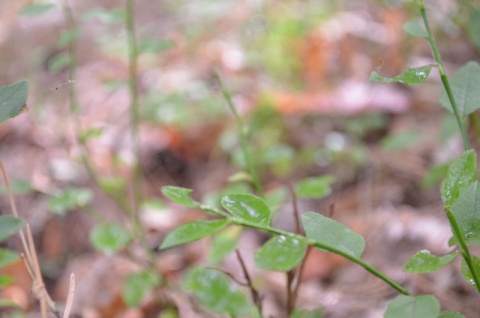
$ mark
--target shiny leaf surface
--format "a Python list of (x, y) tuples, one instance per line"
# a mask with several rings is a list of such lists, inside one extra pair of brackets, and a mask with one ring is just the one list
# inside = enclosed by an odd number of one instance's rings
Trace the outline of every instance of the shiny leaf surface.
[(408, 260), (403, 269), (405, 272), (416, 273), (426, 273), (431, 272), (437, 270), (441, 268), (450, 262), (455, 258), (458, 253), (456, 252), (448, 254), (444, 256), (437, 256), (433, 255), (427, 250), (422, 250)]
[(467, 245), (471, 246), (476, 245), (480, 245), (480, 188), (477, 180), (475, 182), (460, 190), (460, 194), (458, 198), (451, 207), (451, 211), (455, 217), (460, 228), (464, 239)]
[(473, 150), (466, 151), (453, 162), (448, 169), (447, 176), (442, 185), (441, 192), (442, 200), (446, 206), (451, 206), (458, 198), (460, 194), (460, 190), (473, 183), (476, 179), (476, 156)]
[(410, 85), (416, 85), (425, 81), (428, 77), (434, 65), (429, 65), (416, 68), (406, 68), (403, 74), (398, 76), (389, 78), (380, 76), (376, 71), (371, 72), (370, 80), (380, 82), (388, 82), (386, 83), (394, 82), (398, 82)]
[(303, 259), (307, 246), (306, 240), (302, 239), (294, 238), (283, 235), (279, 235), (274, 237), (273, 237), (268, 241), (259, 249), (255, 253), (255, 262), (258, 268), (266, 270), (283, 271), (288, 271), (296, 267)]
[(222, 206), (233, 215), (245, 221), (265, 226), (269, 226), (271, 218), (271, 213), (269, 208), (264, 200), (251, 194), (231, 194), (223, 197), (221, 201)]

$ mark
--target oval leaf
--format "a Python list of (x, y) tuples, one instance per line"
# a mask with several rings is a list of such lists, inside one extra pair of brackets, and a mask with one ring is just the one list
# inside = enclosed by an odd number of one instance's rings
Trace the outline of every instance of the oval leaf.
[(130, 233), (122, 227), (116, 224), (105, 224), (97, 226), (93, 229), (90, 235), (90, 240), (93, 246), (98, 250), (103, 252), (107, 254), (112, 254), (119, 250), (123, 248), (128, 244), (131, 239)]
[[(476, 62), (471, 61), (467, 63), (456, 72), (450, 81), (452, 91), (460, 116), (464, 117), (472, 113), (480, 107), (480, 92), (478, 89), (478, 85), (480, 82), (480, 65)], [(443, 107), (453, 113), (453, 109), (449, 99), (445, 90), (441, 93), (440, 102)]]
[(166, 236), (161, 245), (159, 249), (164, 249), (184, 244), (195, 241), (215, 233), (219, 231), (229, 224), (229, 220), (202, 220), (188, 223), (180, 226), (175, 229)]
[(450, 262), (455, 258), (458, 253), (457, 252), (451, 253), (441, 257), (433, 255), (427, 250), (422, 250), (410, 259), (408, 260), (403, 269), (403, 271), (413, 273), (426, 273), (431, 272), (437, 270), (441, 268)]
[(188, 291), (192, 291), (198, 299), (199, 303), (205, 307), (210, 311), (222, 314), (226, 314), (236, 316), (248, 315), (252, 310), (252, 306), (247, 297), (232, 283), (227, 275), (215, 269), (200, 268), (196, 268), (187, 275), (183, 288)]
[(384, 318), (438, 318), (440, 311), (440, 305), (438, 301), (434, 296), (430, 295), (424, 295), (415, 297), (411, 296), (400, 295), (396, 297), (396, 298), (389, 302)]
[(209, 261), (212, 263), (217, 264), (222, 261), (225, 257), (233, 251), (237, 245), (243, 231), (241, 226), (230, 226), (214, 236), (212, 241), (210, 245), (209, 257)]
[(8, 249), (0, 248), (0, 268), (14, 262), (19, 259), (19, 254), (14, 251)]
[(427, 38), (428, 34), (424, 28), (417, 22), (419, 21), (410, 21), (403, 24), (403, 30), (408, 34), (415, 37), (423, 38)]
[(376, 71), (371, 72), (370, 80), (380, 82), (398, 82), (410, 85), (416, 85), (423, 82), (427, 79), (434, 65), (429, 65), (416, 68), (406, 68), (403, 74), (395, 77), (389, 78), (380, 76)]
[[(480, 245), (480, 187), (478, 187), (478, 180), (461, 190), (458, 198), (451, 207), (451, 210), (462, 232), (463, 237), (467, 245), (471, 246)], [(455, 236), (455, 242), (458, 242), (457, 238)]]
[(441, 187), (441, 194), (443, 202), (447, 206), (451, 206), (458, 198), (460, 194), (460, 190), (473, 183), (476, 179), (476, 156), (473, 150), (466, 151), (453, 162), (448, 169), (447, 176)]
[(313, 199), (314, 198), (319, 199), (325, 197), (331, 193), (331, 185), (335, 180), (333, 176), (327, 175), (327, 176), (307, 178), (300, 181), (296, 184), (295, 188), (295, 192), (299, 198)]
[(187, 207), (194, 208), (198, 206), (198, 203), (193, 200), (190, 196), (190, 195), (193, 191), (193, 190), (185, 188), (178, 187), (172, 186), (165, 186), (163, 187), (162, 188), (162, 193), (171, 200), (179, 204)]
[(273, 237), (268, 241), (259, 249), (255, 253), (255, 264), (261, 269), (279, 271), (288, 271), (296, 267), (303, 259), (308, 244), (306, 240), (293, 237), (289, 237), (284, 235), (280, 235)]
[(438, 318), (464, 318), (466, 317), (462, 314), (458, 312), (452, 311), (442, 311), (439, 316)]
[(231, 194), (223, 197), (221, 201), (222, 206), (233, 215), (245, 221), (253, 223), (260, 225), (269, 226), (271, 218), (271, 213), (269, 208), (264, 200), (251, 194)]
[(71, 188), (63, 191), (48, 200), (48, 207), (53, 213), (63, 215), (67, 212), (85, 206), (91, 202), (93, 198), (93, 195), (90, 189), (86, 188)]
[(28, 81), (20, 81), (22, 82), (17, 82), (10, 85), (0, 87), (0, 123), (8, 119), (16, 116), (22, 111), (26, 104), (27, 97), (28, 91)]
[(364, 250), (365, 246), (365, 242), (362, 236), (341, 223), (332, 219), (323, 216), (317, 213), (309, 212), (302, 215), (302, 223), (307, 237), (325, 245), (330, 246), (356, 257), (360, 257)]
[(19, 13), (19, 15), (28, 16), (34, 16), (42, 14), (46, 12), (55, 7), (55, 5), (53, 4), (34, 4), (26, 7), (22, 9)]
[(123, 288), (123, 299), (125, 304), (129, 307), (137, 307), (145, 296), (151, 292), (159, 282), (159, 277), (149, 272), (141, 272), (128, 275), (125, 281)]
[[(472, 285), (475, 285), (474, 279), (468, 266), (464, 259), (462, 259), (461, 266), (461, 272), (463, 277), (466, 281)], [(480, 258), (477, 257), (472, 255), (472, 259), (473, 267), (476, 273), (480, 275)]]
[(0, 242), (6, 239), (15, 233), (23, 227), (25, 223), (24, 221), (20, 219), (13, 216), (7, 215), (2, 215), (4, 216), (0, 216)]

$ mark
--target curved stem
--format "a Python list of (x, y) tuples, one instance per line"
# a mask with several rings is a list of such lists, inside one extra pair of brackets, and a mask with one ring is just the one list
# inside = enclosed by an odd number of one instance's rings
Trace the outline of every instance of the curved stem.
[(247, 140), (247, 133), (246, 128), (234, 105), (230, 94), (226, 88), (223, 82), (222, 77), (219, 71), (215, 69), (214, 73), (229, 107), (234, 116), (238, 126), (240, 139), (240, 144), (245, 157), (246, 167), (252, 179), (252, 182), (257, 193), (260, 197), (264, 196), (262, 187), (256, 170), (253, 162)]
[(469, 140), (464, 121), (460, 114), (451, 88), (450, 83), (445, 70), (436, 42), (431, 31), (430, 25), (426, 13), (425, 5), (423, 0), (418, 0), (421, 14), (428, 36), (426, 38), (432, 50), (435, 59), (438, 65), (438, 68), (442, 82), (450, 102), (457, 122), (462, 135), (465, 150), (471, 149)]

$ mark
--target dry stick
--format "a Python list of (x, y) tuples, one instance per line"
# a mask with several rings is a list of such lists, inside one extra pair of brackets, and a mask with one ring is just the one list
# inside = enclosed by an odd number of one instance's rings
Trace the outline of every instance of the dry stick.
[[(61, 318), (60, 314), (56, 308), (54, 303), (51, 299), (46, 290), (41, 273), (31, 230), (28, 224), (26, 226), (26, 236), (22, 229), (19, 234), (24, 251), (25, 254), (22, 254), (22, 259), (33, 282), (33, 286), (32, 289), (35, 296), (40, 302), (41, 308), (41, 314), (43, 318), (47, 318), (46, 308), (49, 308), (57, 318)], [(19, 216), (5, 169), (1, 161), (0, 162), (0, 170), (5, 183), (9, 200), (13, 215), (18, 218)]]
[(244, 275), (251, 293), (253, 301), (257, 307), (258, 311), (259, 311), (260, 317), (263, 317), (262, 312), (262, 298), (259, 294), (258, 292), (253, 285), (251, 278), (248, 272), (245, 264), (238, 249), (235, 250), (237, 258), (241, 266)]
[(69, 290), (67, 300), (65, 307), (63, 318), (69, 318), (72, 306), (75, 293), (75, 276), (73, 273), (70, 275), (70, 279)]

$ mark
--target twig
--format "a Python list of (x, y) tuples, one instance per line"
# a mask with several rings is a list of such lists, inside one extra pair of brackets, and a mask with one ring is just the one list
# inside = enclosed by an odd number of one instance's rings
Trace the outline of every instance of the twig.
[(75, 276), (73, 273), (70, 275), (70, 279), (69, 290), (67, 300), (65, 307), (63, 318), (69, 318), (73, 303), (75, 292)]
[(295, 220), (295, 233), (300, 234), (301, 234), (301, 225), (299, 212), (298, 205), (298, 201), (294, 188), (292, 184), (289, 185), (289, 190), (291, 195), (293, 212)]
[(237, 258), (240, 264), (248, 286), (252, 296), (252, 298), (255, 304), (256, 305), (260, 315), (260, 317), (263, 317), (262, 310), (262, 298), (259, 294), (255, 287), (253, 285), (252, 281), (245, 264), (241, 255), (238, 249), (235, 250)]

